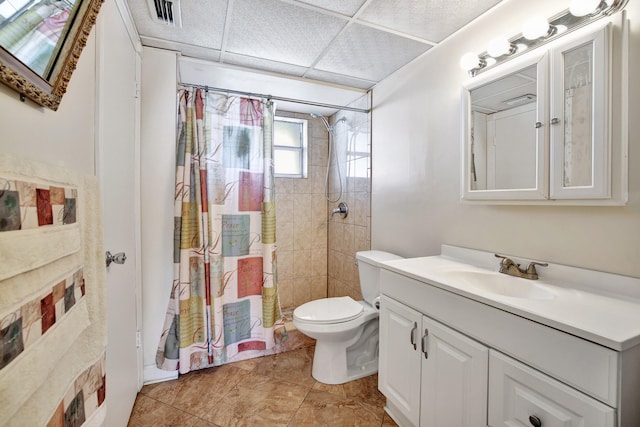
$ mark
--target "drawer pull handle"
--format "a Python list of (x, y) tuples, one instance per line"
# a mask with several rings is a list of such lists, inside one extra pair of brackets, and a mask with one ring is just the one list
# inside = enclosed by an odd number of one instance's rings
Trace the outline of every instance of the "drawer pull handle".
[(414, 325), (411, 331), (410, 337), (410, 341), (413, 346), (414, 350), (418, 349), (417, 348), (417, 345), (415, 337), (415, 333), (417, 330), (417, 324), (418, 323), (414, 322)]
[(530, 416), (529, 417), (529, 421), (533, 427), (542, 427), (542, 423), (540, 419), (537, 417), (533, 415), (532, 415)]
[(422, 338), (421, 343), (421, 347), (423, 354), (424, 352), (425, 359), (428, 359), (427, 344), (427, 338), (429, 333), (427, 328), (426, 330), (425, 328), (425, 332)]

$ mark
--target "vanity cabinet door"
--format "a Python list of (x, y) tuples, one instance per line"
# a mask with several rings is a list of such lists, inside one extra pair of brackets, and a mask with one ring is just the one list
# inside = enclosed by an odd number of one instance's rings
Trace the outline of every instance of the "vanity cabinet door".
[(609, 95), (609, 26), (551, 50), (551, 85), (550, 136), (551, 140), (550, 183), (550, 198), (555, 199), (598, 199), (609, 198), (611, 193), (610, 173), (611, 163), (609, 124), (609, 112), (610, 108)]
[(392, 299), (381, 295), (378, 388), (387, 397), (387, 409), (402, 426), (404, 421), (414, 426), (419, 426), (420, 406), (420, 332), (422, 314)]
[(428, 317), (423, 317), (421, 334), (422, 338), (422, 397), (420, 426), (429, 427), (473, 427), (486, 425), (487, 415), (488, 351), (487, 347)]
[(559, 382), (501, 353), (491, 350), (489, 360), (489, 426), (496, 427), (528, 426), (547, 427), (614, 427), (616, 418), (614, 409)]

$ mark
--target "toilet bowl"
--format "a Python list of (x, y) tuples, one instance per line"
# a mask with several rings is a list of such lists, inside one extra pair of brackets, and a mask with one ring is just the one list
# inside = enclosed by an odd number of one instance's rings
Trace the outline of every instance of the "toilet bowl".
[(379, 270), (382, 262), (402, 258), (396, 255), (380, 251), (365, 251), (356, 253), (363, 301), (355, 301), (349, 296), (325, 298), (308, 302), (296, 308), (293, 313), (293, 323), (299, 331), (316, 340), (312, 371), (312, 375), (317, 381), (328, 384), (340, 384), (376, 373), (378, 368), (378, 328)]

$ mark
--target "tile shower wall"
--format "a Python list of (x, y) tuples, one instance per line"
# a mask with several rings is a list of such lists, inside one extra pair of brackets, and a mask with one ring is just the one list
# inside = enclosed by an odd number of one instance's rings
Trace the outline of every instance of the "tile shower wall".
[(278, 251), (278, 282), (281, 307), (285, 312), (313, 299), (323, 298), (327, 296), (327, 203), (324, 196), (324, 184), (327, 158), (328, 134), (321, 120), (312, 118), (306, 114), (292, 113), (277, 111), (276, 116), (299, 118), (308, 120), (308, 179), (284, 178), (276, 178), (276, 211)]
[[(349, 207), (349, 215), (343, 219), (338, 213), (330, 217), (328, 235), (328, 296), (349, 296), (357, 300), (362, 299), (355, 256), (356, 252), (371, 249), (370, 234), (371, 212), (370, 208), (371, 192), (371, 130), (370, 114), (341, 111), (332, 117), (332, 123), (344, 116), (347, 120), (343, 123), (338, 123), (335, 130), (335, 145), (342, 175), (343, 195), (337, 202), (328, 204), (328, 215), (343, 200)], [(331, 201), (338, 197), (340, 183), (336, 168), (332, 166), (330, 178)], [(365, 96), (351, 105), (358, 108), (368, 109), (370, 105), (369, 96)]]

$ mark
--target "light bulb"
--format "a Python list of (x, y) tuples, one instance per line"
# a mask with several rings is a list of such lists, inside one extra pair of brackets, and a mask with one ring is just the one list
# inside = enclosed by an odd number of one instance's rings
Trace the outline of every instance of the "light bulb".
[(469, 71), (475, 68), (479, 67), (480, 62), (479, 57), (474, 52), (469, 52), (464, 54), (461, 58), (459, 63), (461, 68), (466, 71)]
[(601, 2), (600, 0), (572, 0), (569, 7), (569, 10), (572, 15), (579, 17), (589, 15), (597, 10)]
[(510, 52), (511, 46), (509, 42), (506, 38), (502, 37), (497, 37), (490, 41), (487, 49), (487, 53), (492, 57), (497, 58)]
[(525, 23), (522, 30), (522, 36), (529, 40), (534, 40), (544, 36), (548, 33), (549, 29), (549, 23), (547, 19), (543, 16), (534, 16)]

